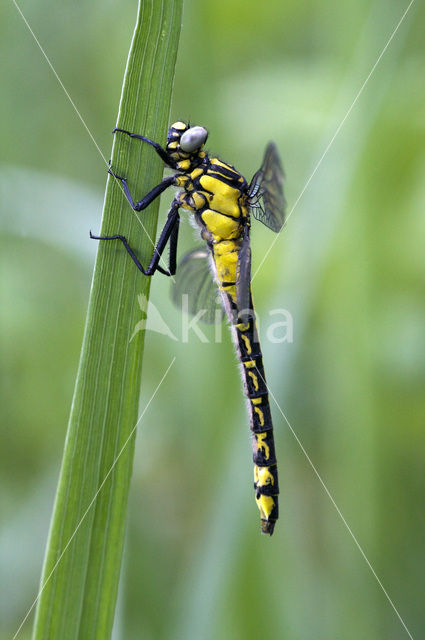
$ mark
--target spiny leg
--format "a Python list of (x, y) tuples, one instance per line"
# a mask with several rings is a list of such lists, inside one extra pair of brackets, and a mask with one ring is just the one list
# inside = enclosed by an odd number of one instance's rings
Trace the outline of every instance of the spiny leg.
[(118, 132), (124, 133), (130, 137), (142, 140), (152, 146), (163, 161), (163, 162), (172, 167), (175, 167), (175, 162), (163, 148), (157, 143), (142, 135), (130, 132), (126, 130), (119, 128), (115, 128), (112, 132), (114, 134)]
[[(120, 240), (123, 244), (126, 250), (139, 270), (146, 276), (151, 276), (157, 271), (169, 276), (174, 275), (176, 268), (176, 260), (177, 242), (179, 222), (178, 203), (173, 202), (166, 222), (162, 231), (149, 266), (145, 269), (137, 257), (134, 251), (129, 244), (125, 236), (118, 234), (111, 236), (94, 236), (90, 230), (90, 238), (98, 240)], [(168, 271), (164, 269), (159, 265), (159, 261), (169, 240), (170, 240), (170, 248), (169, 267)]]
[(169, 244), (170, 245), (169, 252), (169, 272), (171, 276), (175, 275), (177, 267), (177, 256), (178, 236), (179, 230), (180, 218), (178, 215), (171, 232)]
[(121, 181), (124, 192), (132, 208), (136, 211), (140, 211), (144, 209), (156, 198), (169, 187), (175, 184), (176, 180), (175, 176), (170, 176), (164, 179), (157, 185), (137, 203), (135, 203), (129, 189), (126, 177), (119, 176), (110, 169), (107, 171), (115, 178)]

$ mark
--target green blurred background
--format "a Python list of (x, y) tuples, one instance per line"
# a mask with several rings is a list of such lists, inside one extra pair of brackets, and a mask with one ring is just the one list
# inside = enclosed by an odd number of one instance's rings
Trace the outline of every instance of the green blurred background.
[[(266, 141), (275, 139), (285, 163), (288, 208), (295, 211), (253, 282), (269, 387), (415, 639), (424, 636), (424, 378), (424, 181), (425, 157), (423, 5), (416, 1), (301, 198), (296, 201), (407, 6), (407, 2), (359, 0), (310, 2), (289, 0), (186, 2), (171, 119), (189, 119), (210, 128), (209, 148), (250, 177), (259, 166)], [(214, 330), (205, 326), (206, 344), (193, 333), (186, 344), (149, 331), (143, 370), (142, 410), (174, 355), (177, 360), (139, 427), (114, 639), (224, 639), (271, 637), (290, 639), (383, 639), (408, 637), (276, 405), (272, 404), (280, 469), (281, 516), (272, 539), (260, 535), (258, 513), (253, 498), (250, 438), (240, 379), (227, 330), (220, 345), (214, 343)], [(76, 373), (96, 245), (88, 239), (88, 230), (99, 228), (106, 173), (102, 160), (11, 1), (1, 5), (1, 267), (1, 561), (0, 638), (11, 638), (36, 595)], [(63, 3), (28, 0), (20, 6), (105, 155), (109, 156), (124, 68), (136, 13), (136, 1)], [(151, 299), (176, 336), (181, 336), (181, 317), (169, 300), (169, 282), (159, 276), (154, 279)], [(267, 337), (271, 309), (286, 308), (294, 320), (293, 343), (271, 344)], [(275, 236), (258, 222), (252, 232), (254, 272)], [(193, 245), (193, 231), (184, 224), (180, 254)], [(18, 637), (30, 638), (30, 620)], [(162, 220), (170, 197), (164, 195), (161, 207)]]

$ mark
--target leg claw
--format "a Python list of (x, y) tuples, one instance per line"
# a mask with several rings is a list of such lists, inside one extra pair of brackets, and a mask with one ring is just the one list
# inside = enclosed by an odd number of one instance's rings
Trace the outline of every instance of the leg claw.
[(126, 181), (126, 178), (125, 178), (114, 173), (110, 167), (108, 170), (108, 174), (112, 175), (115, 178), (122, 181)]
[(116, 127), (115, 127), (112, 132), (112, 134), (115, 134), (117, 132), (121, 132), (131, 136), (131, 133), (129, 131)]

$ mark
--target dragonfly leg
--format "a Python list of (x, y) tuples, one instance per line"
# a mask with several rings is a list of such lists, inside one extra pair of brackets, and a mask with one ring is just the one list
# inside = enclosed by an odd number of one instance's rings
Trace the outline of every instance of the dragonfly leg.
[[(156, 246), (154, 250), (154, 254), (149, 265), (145, 270), (125, 236), (118, 234), (111, 236), (95, 236), (90, 230), (90, 238), (98, 240), (120, 240), (123, 244), (126, 250), (137, 267), (145, 276), (151, 276), (157, 271), (169, 276), (174, 275), (176, 268), (176, 258), (178, 231), (179, 224), (178, 203), (173, 202), (168, 217)], [(170, 248), (169, 269), (165, 270), (159, 265), (159, 261), (168, 242), (170, 240)]]
[(117, 131), (125, 134), (132, 138), (139, 139), (147, 143), (152, 146), (163, 161), (169, 166), (175, 167), (175, 162), (170, 157), (168, 153), (157, 143), (142, 135), (130, 132), (126, 130), (119, 128), (115, 128), (112, 132), (114, 135)]
[(165, 190), (170, 186), (175, 184), (176, 180), (175, 176), (170, 176), (164, 179), (138, 202), (134, 202), (133, 198), (130, 192), (126, 178), (115, 174), (110, 168), (107, 172), (121, 181), (124, 192), (132, 208), (136, 211), (140, 211), (144, 209)]

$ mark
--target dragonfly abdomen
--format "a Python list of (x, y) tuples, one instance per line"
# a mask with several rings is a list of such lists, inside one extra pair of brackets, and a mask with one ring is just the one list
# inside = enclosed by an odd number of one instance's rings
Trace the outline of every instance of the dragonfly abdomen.
[(260, 511), (262, 532), (267, 534), (272, 535), (278, 515), (278, 496), (279, 492), (277, 464), (275, 451), (272, 420), (260, 345), (258, 339), (254, 312), (251, 310), (250, 318), (246, 322), (233, 325), (234, 335), (243, 378), (245, 395), (248, 399), (253, 450), (255, 498)]
[(260, 512), (262, 533), (272, 535), (278, 515), (278, 475), (273, 433), (273, 427), (261, 349), (259, 341), (251, 295), (249, 309), (243, 310), (243, 320), (238, 308), (236, 290), (237, 264), (240, 247), (238, 241), (227, 240), (213, 245), (212, 248), (216, 279), (221, 293), (225, 310), (232, 327), (232, 332), (241, 369), (245, 395), (248, 399), (253, 451), (255, 499)]

